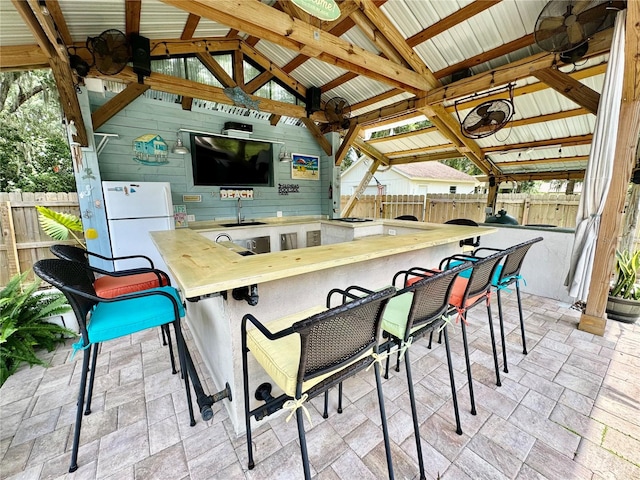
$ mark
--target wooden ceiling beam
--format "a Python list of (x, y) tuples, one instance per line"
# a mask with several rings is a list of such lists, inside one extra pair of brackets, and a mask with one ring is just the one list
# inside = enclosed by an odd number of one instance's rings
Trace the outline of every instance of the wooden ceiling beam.
[(521, 150), (529, 148), (538, 148), (548, 146), (556, 146), (567, 147), (591, 144), (593, 136), (592, 134), (560, 138), (553, 138), (544, 140), (492, 146), (483, 148), (484, 153), (499, 152), (507, 152), (511, 150)]
[(453, 74), (458, 71), (471, 68), (513, 52), (531, 45), (535, 43), (534, 33), (522, 37), (470, 58), (440, 70), (434, 72), (435, 77), (440, 79)]
[(131, 83), (122, 91), (110, 99), (91, 114), (93, 129), (97, 130), (110, 119), (126, 107), (151, 87), (137, 83)]
[(181, 40), (185, 40), (193, 38), (201, 17), (190, 13), (189, 14), (181, 35)]
[(592, 114), (596, 115), (600, 98), (600, 94), (572, 77), (554, 68), (546, 68), (533, 73), (534, 76), (559, 93), (569, 99), (586, 109)]
[(532, 117), (524, 118), (510, 122), (508, 127), (513, 128), (528, 125), (552, 121), (589, 114), (587, 110), (581, 107), (575, 109), (558, 112)]
[(35, 18), (48, 42), (51, 47), (51, 52), (55, 52), (58, 57), (64, 61), (68, 61), (68, 57), (65, 44), (57, 31), (53, 19), (47, 10), (44, 11), (38, 0), (28, 0), (28, 3), (31, 8), (32, 14)]
[(582, 161), (588, 161), (589, 157), (587, 154), (582, 156), (564, 157), (534, 159), (514, 161), (496, 162), (496, 165), (503, 167), (516, 167), (536, 165), (552, 163), (562, 163)]
[(350, 126), (347, 132), (343, 138), (339, 148), (334, 158), (335, 164), (336, 166), (340, 166), (346, 156), (349, 149), (352, 146), (354, 139), (358, 137), (359, 132), (361, 128), (358, 124), (354, 123), (350, 125)]
[(48, 57), (38, 45), (25, 45), (23, 46), (0, 46), (0, 71), (19, 70), (25, 70), (45, 68), (49, 68)]
[(463, 157), (458, 150), (448, 150), (444, 151), (435, 153), (419, 155), (404, 156), (400, 157), (390, 158), (390, 166), (419, 162), (437, 161)]
[(65, 46), (66, 45), (71, 45), (73, 41), (71, 36), (63, 14), (59, 4), (58, 0), (46, 0), (45, 4), (49, 12), (49, 14), (52, 18), (57, 31)]
[(390, 165), (390, 159), (385, 155), (379, 151), (374, 147), (368, 144), (363, 140), (356, 136), (353, 140), (352, 146), (356, 148), (369, 157), (375, 160), (383, 165)]
[(305, 116), (299, 116), (300, 120), (302, 121), (313, 136), (318, 144), (329, 157), (333, 154), (333, 149), (331, 143), (329, 142), (313, 120)]
[(396, 86), (402, 85), (413, 92), (429, 89), (429, 81), (418, 73), (401, 67), (374, 54), (281, 12), (260, 2), (247, 2), (240, 10), (232, 0), (218, 0), (206, 4), (201, 0), (186, 2), (179, 0), (162, 0), (163, 2), (238, 29), (307, 55), (315, 55), (320, 60)]
[[(430, 105), (435, 105), (447, 100), (463, 97), (501, 85), (505, 85), (516, 80), (532, 76), (537, 71), (552, 67), (555, 63), (555, 55), (547, 52), (537, 54), (497, 68), (491, 71), (476, 75), (447, 85), (429, 92), (427, 101)], [(608, 29), (594, 35), (593, 39), (589, 41), (589, 49), (586, 56), (598, 55), (609, 51), (612, 37), (612, 29)]]
[(267, 58), (260, 52), (246, 43), (241, 41), (239, 44), (239, 51), (252, 60), (289, 88), (300, 95), (302, 98), (306, 98), (306, 87), (290, 75)]
[(394, 88), (382, 94), (363, 101), (359, 102), (355, 104), (351, 105), (351, 110), (354, 111), (367, 107), (374, 104), (405, 93), (403, 89)]
[(372, 1), (373, 0), (355, 0), (359, 4), (361, 10), (383, 36), (401, 56), (408, 65), (416, 72), (423, 76), (427, 79), (429, 88), (435, 88), (441, 84), (438, 81), (422, 60), (407, 42), (401, 33)]
[(271, 80), (273, 79), (273, 75), (269, 71), (265, 71), (260, 74), (252, 79), (249, 83), (245, 84), (245, 91), (248, 93), (253, 94), (261, 88)]
[(125, 33), (128, 39), (131, 34), (138, 34), (140, 31), (140, 22), (141, 4), (141, 0), (126, 0), (125, 17), (125, 21), (126, 29)]
[(410, 37), (407, 39), (407, 43), (410, 47), (414, 47), (430, 39), (456, 25), (476, 15), (502, 1), (503, 0), (475, 0), (475, 1), (458, 10), (452, 14)]
[(382, 143), (387, 141), (400, 139), (412, 137), (418, 135), (435, 132), (439, 130), (434, 126), (418, 129), (409, 132), (405, 132), (398, 134), (390, 136), (376, 138), (372, 138), (367, 141), (370, 144)]
[[(183, 96), (188, 96), (200, 99), (230, 105), (234, 103), (224, 94), (223, 89), (209, 85), (154, 72), (151, 76), (144, 78), (144, 84), (155, 90)], [(251, 99), (258, 102), (260, 111), (280, 115), (299, 118), (307, 116), (304, 107), (250, 95)], [(107, 80), (120, 81), (128, 84), (138, 81), (138, 75), (128, 66), (116, 75), (108, 76), (92, 71), (92, 77)], [(311, 117), (313, 121), (327, 122), (323, 112), (316, 112)]]
[[(496, 181), (500, 183), (510, 181), (537, 181), (566, 180), (578, 180), (580, 181), (584, 179), (585, 171), (584, 169), (580, 169), (576, 170), (572, 170), (541, 172), (521, 173), (500, 175), (495, 177)], [(476, 179), (481, 182), (488, 182), (490, 178), (481, 176)]]
[(197, 56), (198, 59), (217, 80), (225, 87), (233, 87), (237, 86), (236, 81), (232, 78), (228, 74), (211, 55), (204, 53), (198, 53)]
[(84, 147), (88, 146), (88, 137), (75, 89), (75, 80), (69, 64), (65, 49), (64, 57), (60, 55), (59, 45), (51, 44), (48, 37), (28, 3), (18, 0), (12, 0), (13, 5), (37, 41), (42, 51), (46, 55), (57, 86), (60, 98), (60, 103), (67, 121), (69, 125), (73, 124), (75, 129), (74, 138), (79, 145)]
[(404, 59), (395, 47), (367, 16), (361, 10), (356, 10), (351, 16), (351, 17), (356, 25), (369, 39), (385, 57), (393, 62), (406, 68), (410, 68), (409, 64)]
[[(415, 156), (420, 155), (424, 153), (442, 150), (449, 150), (456, 147), (451, 143), (435, 145), (431, 146), (405, 150), (388, 152), (385, 155), (391, 159), (396, 159), (403, 156)], [(370, 143), (370, 141), (367, 142)]]

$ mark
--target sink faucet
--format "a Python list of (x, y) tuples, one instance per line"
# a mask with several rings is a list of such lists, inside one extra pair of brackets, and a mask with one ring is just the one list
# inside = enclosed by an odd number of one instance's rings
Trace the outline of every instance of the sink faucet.
[(242, 206), (241, 198), (238, 198), (237, 205), (237, 223), (240, 224), (241, 224), (244, 219), (241, 214)]

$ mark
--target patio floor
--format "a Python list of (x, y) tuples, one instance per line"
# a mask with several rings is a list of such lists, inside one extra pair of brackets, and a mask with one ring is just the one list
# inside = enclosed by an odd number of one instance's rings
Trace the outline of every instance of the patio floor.
[[(455, 435), (444, 347), (435, 343), (431, 351), (422, 340), (411, 345), (411, 356), (428, 478), (459, 479), (640, 479), (640, 375), (640, 327), (609, 321), (604, 338), (576, 330), (579, 313), (557, 301), (528, 295), (523, 296), (530, 354), (522, 355), (514, 295), (506, 295), (509, 369), (500, 388), (495, 385), (486, 316), (481, 307), (471, 312), (468, 326), (478, 416), (470, 415), (459, 325), (450, 330), (464, 435)], [(104, 344), (99, 359), (92, 412), (83, 422), (78, 472), (67, 475), (81, 356), (69, 361), (71, 340), (46, 357), (52, 362), (50, 368), (23, 368), (0, 388), (0, 478), (25, 479), (65, 478), (136, 479), (300, 479), (302, 474), (295, 421), (286, 423), (282, 414), (266, 422), (254, 433), (256, 469), (246, 469), (246, 439), (236, 438), (222, 403), (214, 404), (214, 419), (189, 428), (184, 392), (178, 375), (170, 375), (167, 348), (162, 346), (156, 329)], [(337, 393), (331, 392), (332, 408), (328, 420), (321, 419), (322, 397), (316, 398), (308, 404), (314, 427), (307, 425), (307, 437), (313, 474), (319, 479), (374, 479), (387, 477), (373, 374), (364, 371), (345, 385), (345, 409), (341, 416), (335, 412)], [(399, 373), (392, 371), (384, 386), (396, 479), (419, 478), (404, 369)], [(209, 394), (214, 392), (207, 375), (200, 373)]]

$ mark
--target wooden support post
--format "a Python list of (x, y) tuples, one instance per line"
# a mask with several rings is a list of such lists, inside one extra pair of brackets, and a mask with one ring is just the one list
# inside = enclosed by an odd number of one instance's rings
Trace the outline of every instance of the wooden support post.
[(2, 234), (6, 248), (7, 255), (8, 271), (10, 277), (21, 273), (20, 269), (19, 260), (16, 242), (16, 237), (11, 208), (11, 202), (7, 201), (0, 204), (0, 220), (2, 224)]
[(590, 286), (585, 311), (581, 318), (578, 329), (603, 336), (606, 324), (606, 306), (616, 246), (617, 246), (626, 193), (635, 159), (635, 154), (640, 128), (640, 72), (637, 61), (640, 51), (640, 2), (631, 2), (627, 9), (625, 51), (625, 68), (622, 97), (612, 179), (602, 215), (596, 246)]

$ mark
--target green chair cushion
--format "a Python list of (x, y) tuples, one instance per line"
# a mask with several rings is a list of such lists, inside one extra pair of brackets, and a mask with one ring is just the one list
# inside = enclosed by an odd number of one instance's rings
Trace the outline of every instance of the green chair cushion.
[[(117, 338), (149, 328), (156, 327), (171, 322), (175, 320), (173, 305), (169, 299), (162, 295), (151, 295), (142, 297), (113, 302), (99, 302), (92, 311), (87, 328), (90, 343), (98, 343)], [(171, 294), (178, 302), (180, 318), (185, 315), (181, 300), (176, 289), (168, 286), (153, 289), (149, 291), (164, 291)]]
[(383, 314), (382, 329), (397, 338), (404, 339), (407, 320), (413, 297), (413, 292), (408, 292), (397, 296), (390, 299)]

